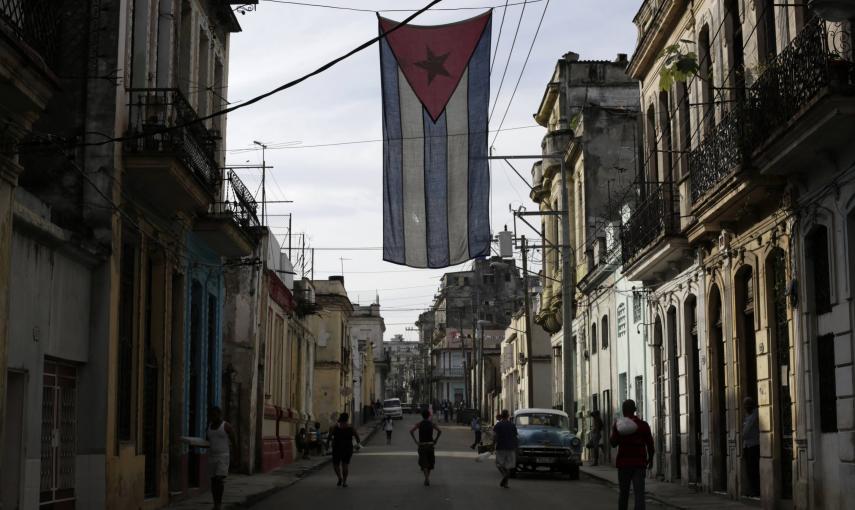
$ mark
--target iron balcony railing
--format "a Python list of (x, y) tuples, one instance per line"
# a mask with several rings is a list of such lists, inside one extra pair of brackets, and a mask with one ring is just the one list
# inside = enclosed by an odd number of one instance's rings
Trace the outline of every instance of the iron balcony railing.
[(129, 153), (163, 153), (172, 154), (179, 158), (211, 192), (215, 192), (222, 178), (215, 156), (216, 140), (209, 130), (199, 121), (195, 111), (179, 89), (168, 88), (148, 88), (144, 89), (130, 89), (129, 124), (124, 148)]
[(464, 377), (464, 368), (433, 368), (433, 377), (444, 377), (448, 378), (457, 377)]
[(855, 86), (855, 65), (852, 53), (851, 32), (846, 30), (829, 30), (822, 20), (815, 18), (807, 23), (786, 48), (767, 64), (764, 71), (747, 91), (746, 99), (734, 104), (730, 112), (725, 114), (719, 123), (689, 155), (688, 161), (691, 178), (690, 194), (692, 203), (696, 203), (728, 177), (746, 166), (750, 161), (750, 156), (768, 140), (790, 124), (802, 110), (830, 89), (838, 90)]
[(58, 50), (58, 32), (60, 11), (52, 0), (0, 0), (0, 23), (7, 25), (14, 35), (40, 55), (49, 66), (56, 62)]
[(237, 225), (246, 230), (260, 226), (257, 214), (258, 206), (256, 201), (248, 189), (235, 173), (230, 170), (223, 182), (223, 200), (212, 205), (212, 213), (218, 215), (226, 215), (231, 216)]
[(673, 182), (643, 183), (637, 185), (640, 191), (645, 191), (638, 206), (624, 225), (621, 231), (621, 249), (623, 264), (628, 265), (636, 260), (647, 248), (666, 235), (677, 232), (679, 227), (678, 216), (678, 202)]

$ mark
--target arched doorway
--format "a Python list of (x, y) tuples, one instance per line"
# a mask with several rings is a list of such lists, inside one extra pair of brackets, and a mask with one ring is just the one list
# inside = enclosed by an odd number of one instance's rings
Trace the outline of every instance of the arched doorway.
[(766, 286), (770, 335), (769, 342), (772, 383), (773, 427), (773, 459), (775, 459), (775, 478), (777, 482), (779, 499), (792, 500), (793, 423), (792, 412), (792, 395), (790, 385), (790, 348), (787, 297), (786, 255), (782, 249), (776, 248), (766, 258)]
[(701, 381), (699, 337), (697, 315), (697, 297), (691, 294), (684, 302), (684, 348), (687, 355), (687, 363), (689, 370), (687, 374), (687, 392), (688, 418), (687, 422), (688, 448), (688, 474), (690, 482), (700, 484), (702, 476), (702, 433), (701, 420), (702, 416), (701, 403)]
[[(745, 410), (742, 403), (745, 398), (750, 398), (758, 404), (757, 357), (755, 315), (755, 280), (752, 266), (744, 266), (736, 274), (734, 285), (735, 289), (735, 323), (738, 340), (738, 381), (740, 392), (738, 404), (740, 423), (744, 423), (746, 416)], [(757, 496), (759, 488), (755, 487), (759, 470), (759, 459), (751, 458), (741, 455), (741, 462), (740, 493), (744, 496)]]
[(664, 394), (664, 376), (663, 363), (664, 359), (663, 352), (664, 348), (662, 323), (658, 314), (654, 322), (654, 380), (655, 384), (654, 393), (656, 412), (655, 432), (656, 450), (656, 473), (657, 477), (664, 477), (665, 473), (665, 414), (666, 410)]
[(671, 479), (681, 479), (681, 457), (682, 453), (681, 442), (680, 418), (681, 412), (679, 394), (679, 372), (677, 359), (678, 355), (677, 324), (677, 308), (671, 305), (666, 314), (666, 320), (668, 368), (667, 374), (668, 384), (669, 422), (670, 439), (669, 443), (671, 451), (669, 460), (671, 465)]
[(712, 490), (722, 492), (726, 492), (728, 488), (728, 442), (727, 401), (726, 394), (727, 388), (726, 371), (727, 361), (725, 353), (725, 346), (722, 329), (722, 311), (721, 294), (717, 285), (713, 285), (709, 293), (708, 332), (710, 360), (710, 395), (712, 459), (711, 477)]

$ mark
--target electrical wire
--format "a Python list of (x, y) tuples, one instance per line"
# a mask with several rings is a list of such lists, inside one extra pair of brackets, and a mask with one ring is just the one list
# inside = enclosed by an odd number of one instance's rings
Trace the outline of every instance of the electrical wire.
[[(537, 40), (547, 11), (549, 6), (550, 0), (546, 0), (546, 2), (540, 20), (528, 51), (527, 55), (512, 93), (507, 107), (497, 130), (501, 130), (512, 104), (529, 61), (535, 44)], [(494, 137), (493, 142), (489, 145), (494, 146), (499, 133), (497, 132)]]
[[(284, 0), (265, 0), (265, 2), (292, 5), (302, 7), (310, 7), (367, 13), (390, 12), (412, 12), (416, 9), (377, 9), (357, 8), (334, 5)], [(509, 4), (506, 0), (505, 5), (477, 6), (447, 8), (441, 8), (431, 9), (434, 11), (455, 11), (476, 10), (505, 9), (508, 7), (519, 5), (526, 3), (535, 3), (545, 1), (543, 0), (526, 0), (523, 2), (518, 2)]]
[[(527, 4), (528, 3), (524, 1), (517, 24), (511, 46), (509, 51), (507, 60), (503, 70), (502, 76), (497, 90), (495, 99), (488, 118), (488, 125), (492, 118), (499, 100), (504, 81), (508, 70), (520, 29)], [(491, 74), (492, 72), (492, 65), (491, 67)]]
[(492, 74), (497, 56), (498, 56), (498, 50), (500, 45), (503, 28), (506, 17), (508, 4), (508, 0), (505, 0), (504, 10), (503, 11), (495, 47), (493, 57), (490, 66), (490, 70), (491, 74)]

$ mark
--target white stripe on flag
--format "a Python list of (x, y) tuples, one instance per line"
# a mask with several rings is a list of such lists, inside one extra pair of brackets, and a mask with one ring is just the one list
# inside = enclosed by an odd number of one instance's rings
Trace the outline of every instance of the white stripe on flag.
[(468, 68), (464, 73), (446, 108), (448, 139), (448, 213), (449, 265), (457, 264), (469, 259), (468, 234), (468, 183), (469, 151)]
[(403, 144), (403, 191), (404, 231), (406, 255), (406, 266), (427, 267), (426, 228), (427, 222), (425, 201), (424, 170), (424, 152), (423, 107), (399, 67), (399, 86), (401, 121)]

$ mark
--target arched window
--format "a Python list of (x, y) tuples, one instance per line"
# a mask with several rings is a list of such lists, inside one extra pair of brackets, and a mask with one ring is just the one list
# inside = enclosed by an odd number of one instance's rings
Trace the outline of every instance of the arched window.
[(700, 109), (701, 113), (699, 121), (704, 127), (704, 136), (708, 136), (715, 125), (715, 119), (713, 97), (713, 69), (712, 62), (713, 56), (710, 39), (709, 26), (705, 24), (701, 29), (698, 41), (698, 54), (699, 74), (701, 91), (700, 98)]
[(597, 328), (596, 323), (591, 325), (591, 353), (592, 355), (596, 353), (597, 349)]
[(608, 316), (604, 315), (602, 318), (601, 327), (601, 345), (602, 349), (607, 349), (609, 346), (609, 325)]

